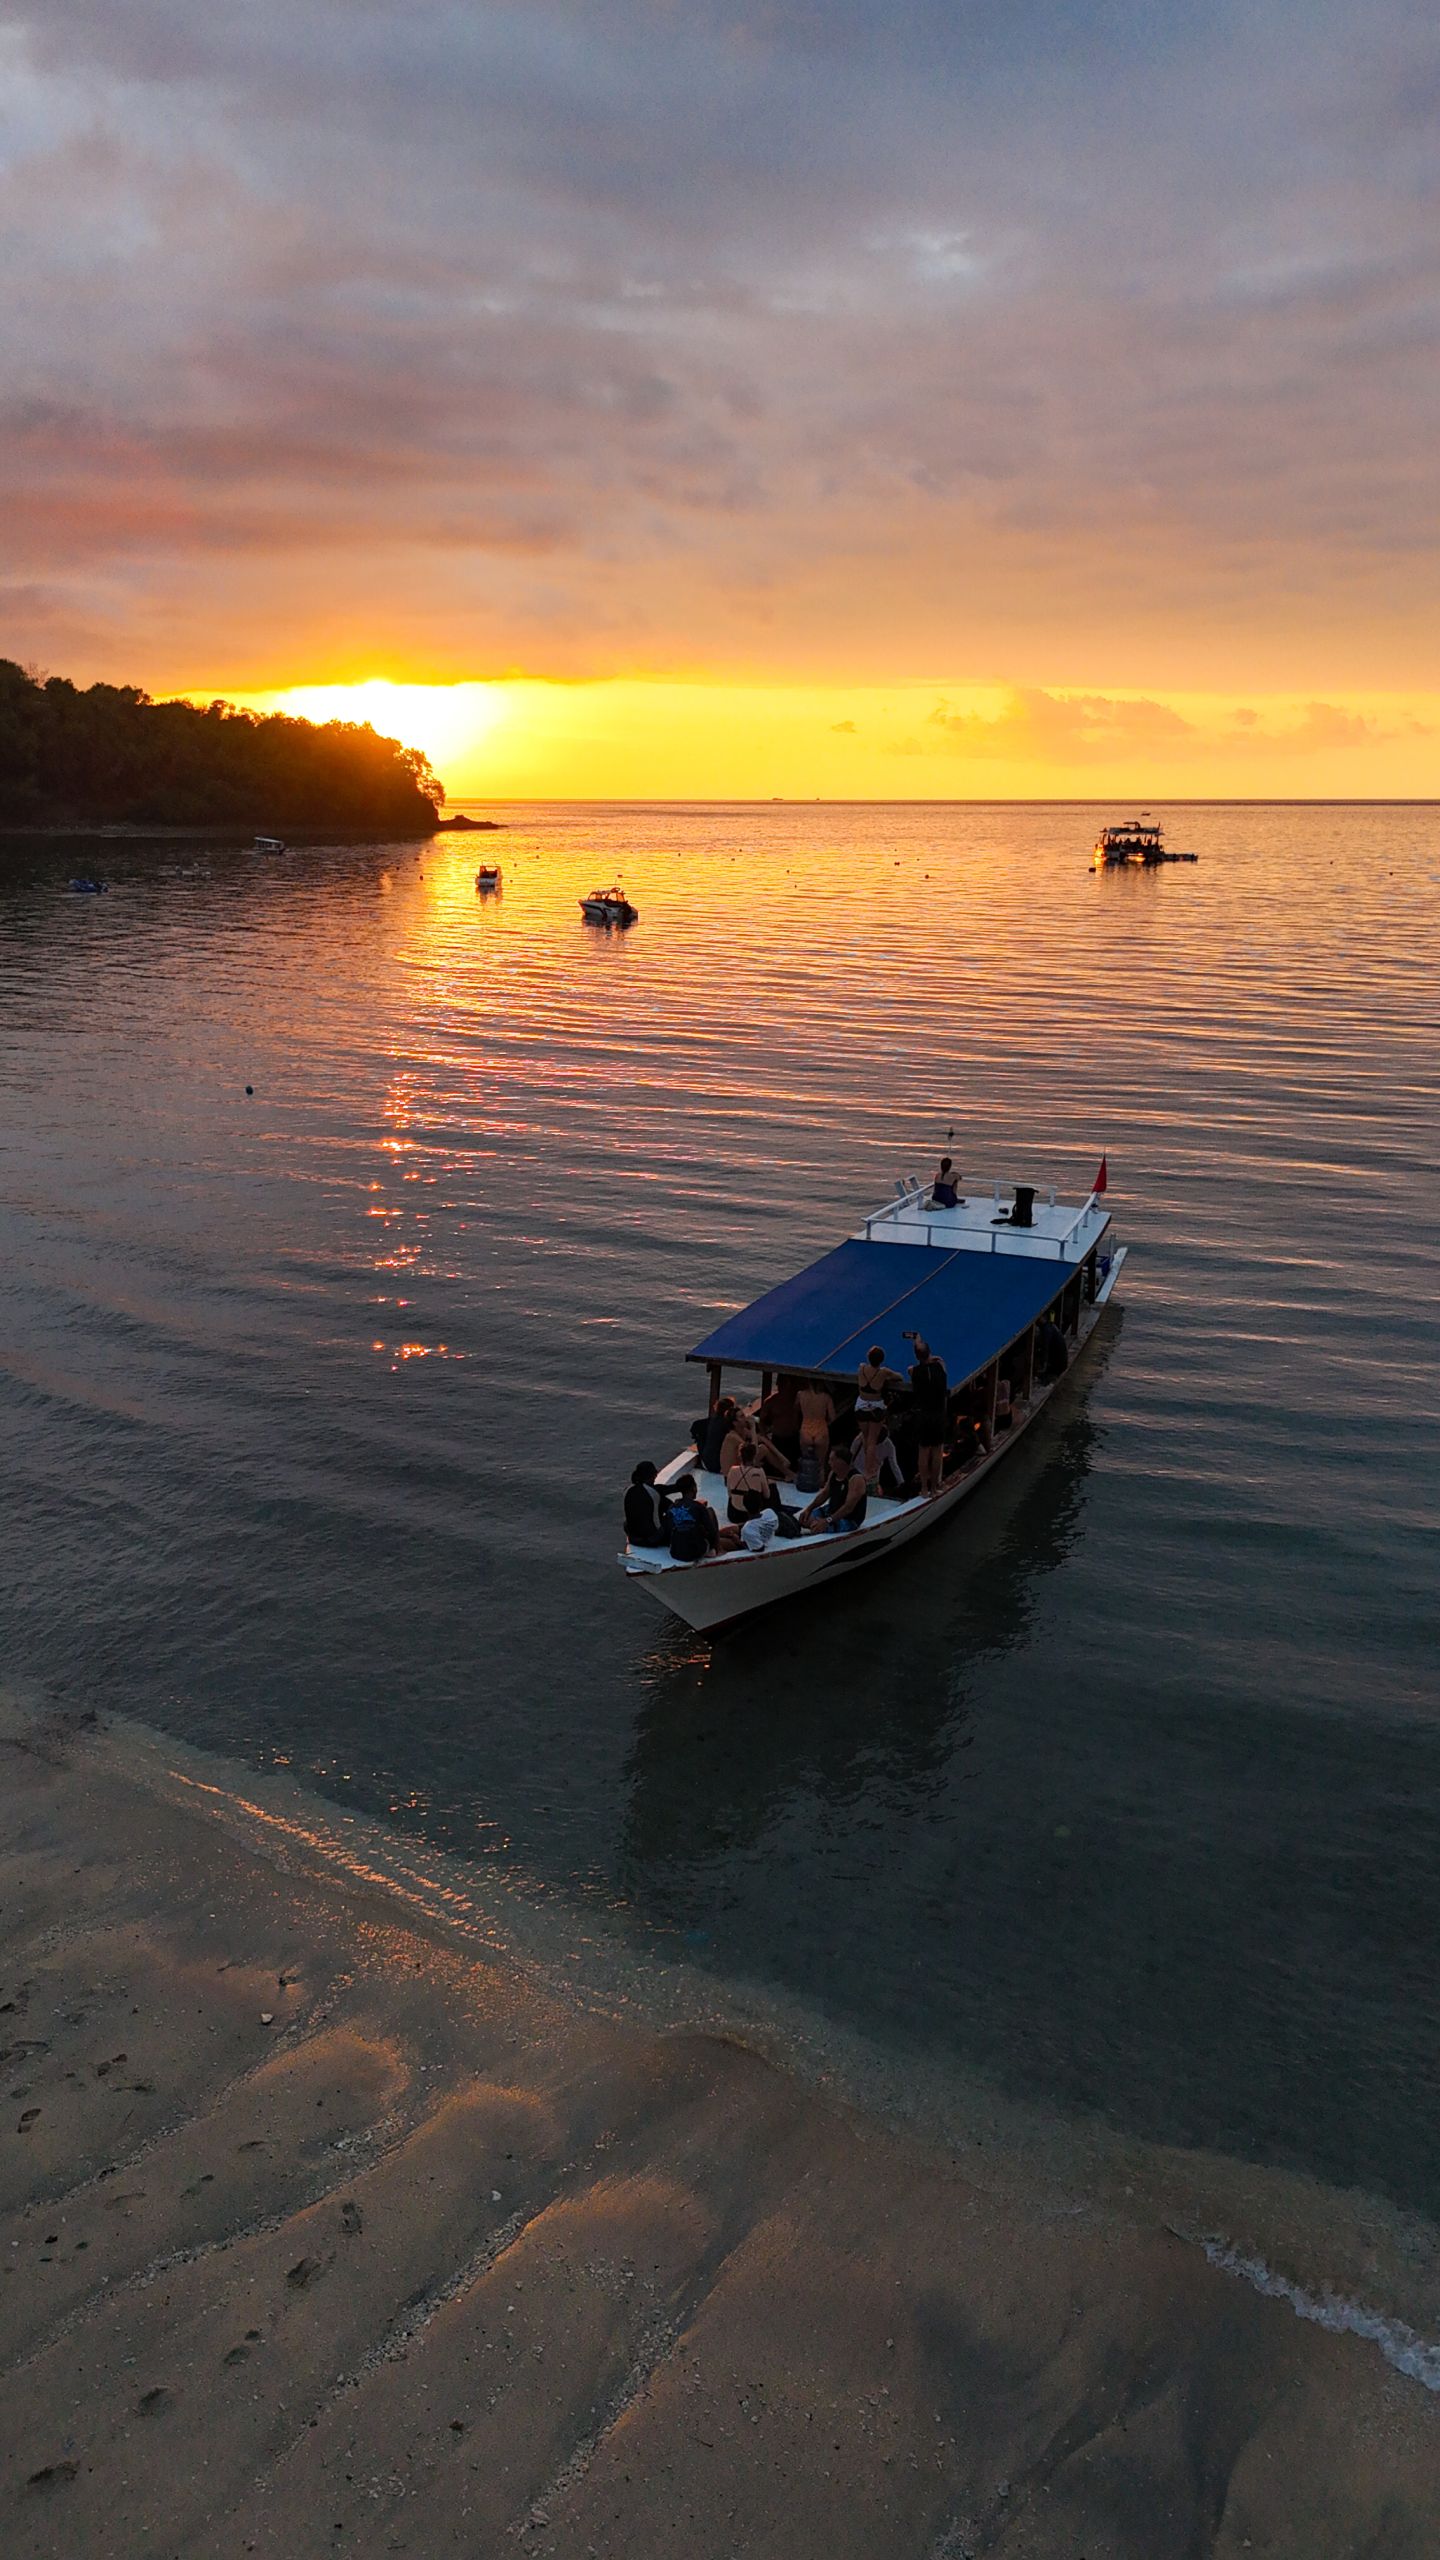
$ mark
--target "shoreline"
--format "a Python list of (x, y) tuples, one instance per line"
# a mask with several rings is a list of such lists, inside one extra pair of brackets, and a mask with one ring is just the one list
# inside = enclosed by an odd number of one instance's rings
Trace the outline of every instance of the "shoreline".
[[(574, 1946), (574, 1916), (514, 1912), (472, 1871), (310, 1796), (283, 1773), (252, 1773), (143, 1731), (40, 1716), (1, 1706), (0, 1937), (6, 2079), (0, 2345), (7, 2369), (6, 2549), (16, 2554), (412, 2552), (522, 2550), (566, 2560), (675, 2551), (1116, 2560), (1215, 2552), (1427, 2554), (1440, 2536), (1440, 2384), (1403, 2371), (1404, 2317), (1378, 2343), (1357, 2304), (1315, 2301), (1289, 2270), (1219, 2262), (1215, 2233), (1173, 2227), (1186, 2174), (1197, 2213), (1254, 2172), (1084, 2141), (1085, 2188), (1000, 2113), (967, 2145), (879, 2122), (848, 2098), (839, 2046), (796, 2060), (775, 2012), (660, 1964), (626, 1978), (622, 1941)], [(1322, 2191), (1278, 2181), (1299, 2253)], [(1357, 2277), (1379, 2234), (1366, 2205), (1344, 2258)], [(1435, 2283), (1428, 2261), (1414, 2272), (1417, 2315)]]
[[(259, 824), (217, 821), (178, 825), (143, 825), (137, 822), (103, 822), (0, 827), (0, 847), (38, 848), (76, 843), (103, 843), (136, 847), (171, 843), (212, 845), (227, 850), (253, 850), (258, 834), (275, 832)], [(289, 831), (284, 840), (289, 851), (311, 846), (429, 842), (435, 832), (452, 832), (441, 822), (435, 827), (398, 834), (373, 827), (359, 831), (352, 827), (325, 831), (312, 824)]]

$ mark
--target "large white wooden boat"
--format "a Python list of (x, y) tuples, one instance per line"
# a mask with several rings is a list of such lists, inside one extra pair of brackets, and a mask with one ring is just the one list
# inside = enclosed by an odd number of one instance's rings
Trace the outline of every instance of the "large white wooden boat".
[[(1095, 1188), (1082, 1204), (1040, 1199), (1028, 1186), (999, 1186), (950, 1207), (933, 1206), (928, 1186), (908, 1181), (835, 1250), (727, 1319), (687, 1356), (707, 1369), (712, 1412), (728, 1370), (738, 1401), (788, 1376), (853, 1391), (859, 1362), (879, 1343), (898, 1372), (908, 1364), (910, 1334), (918, 1334), (945, 1364), (951, 1394), (965, 1388), (983, 1417), (978, 1453), (936, 1493), (891, 1500), (870, 1492), (861, 1528), (774, 1539), (762, 1552), (723, 1551), (694, 1562), (674, 1560), (665, 1549), (626, 1547), (619, 1561), (637, 1587), (698, 1631), (715, 1630), (771, 1605), (850, 1577), (948, 1519), (1035, 1424), (1064, 1375), (1046, 1384), (1036, 1350), (1040, 1327), (1052, 1318), (1064, 1336), (1070, 1363), (1085, 1350), (1115, 1290), (1127, 1253), (1114, 1239), (1103, 1159)], [(661, 1491), (689, 1472), (721, 1522), (726, 1518), (727, 1490), (718, 1475), (701, 1473), (691, 1446), (658, 1471)], [(1002, 1376), (1009, 1391), (1010, 1427), (996, 1427)]]

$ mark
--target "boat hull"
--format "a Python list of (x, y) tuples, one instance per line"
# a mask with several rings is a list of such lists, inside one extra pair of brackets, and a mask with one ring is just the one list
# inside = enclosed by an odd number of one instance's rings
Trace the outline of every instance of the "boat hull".
[(624, 1559), (628, 1579), (696, 1632), (714, 1632), (781, 1602), (806, 1595), (882, 1561), (947, 1520), (1025, 1437), (1086, 1351), (1115, 1290), (1127, 1250), (1121, 1246), (1094, 1305), (1086, 1311), (1070, 1365), (1058, 1380), (1035, 1394), (1029, 1407), (996, 1442), (990, 1453), (955, 1484), (933, 1498), (907, 1505), (851, 1534), (810, 1535), (773, 1544), (762, 1556), (725, 1555), (693, 1565), (651, 1564), (629, 1555)]

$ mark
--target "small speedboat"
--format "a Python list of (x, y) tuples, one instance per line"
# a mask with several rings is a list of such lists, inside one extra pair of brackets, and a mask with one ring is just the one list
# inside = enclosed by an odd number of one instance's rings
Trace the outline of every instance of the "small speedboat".
[(498, 890), (502, 885), (502, 871), (500, 865), (481, 865), (476, 873), (475, 884), (477, 891), (485, 891)]
[(638, 911), (619, 887), (596, 890), (580, 900), (582, 914), (587, 921), (609, 925), (627, 926), (638, 920)]
[(253, 850), (258, 853), (273, 855), (284, 854), (288, 849), (285, 840), (266, 835), (257, 835), (254, 840)]
[(78, 877), (70, 879), (69, 886), (72, 893), (86, 895), (101, 894), (108, 893), (109, 882), (88, 877)]

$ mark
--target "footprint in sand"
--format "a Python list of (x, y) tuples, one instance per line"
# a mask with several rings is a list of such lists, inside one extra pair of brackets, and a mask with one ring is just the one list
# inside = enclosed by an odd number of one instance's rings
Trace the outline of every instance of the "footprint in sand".
[(77, 2477), (78, 2467), (74, 2461), (63, 2461), (40, 2468), (28, 2477), (27, 2488), (42, 2492), (51, 2490), (67, 2485)]
[(159, 2414), (170, 2405), (171, 2394), (164, 2386), (156, 2386), (145, 2392), (136, 2404), (138, 2414), (149, 2416)]

